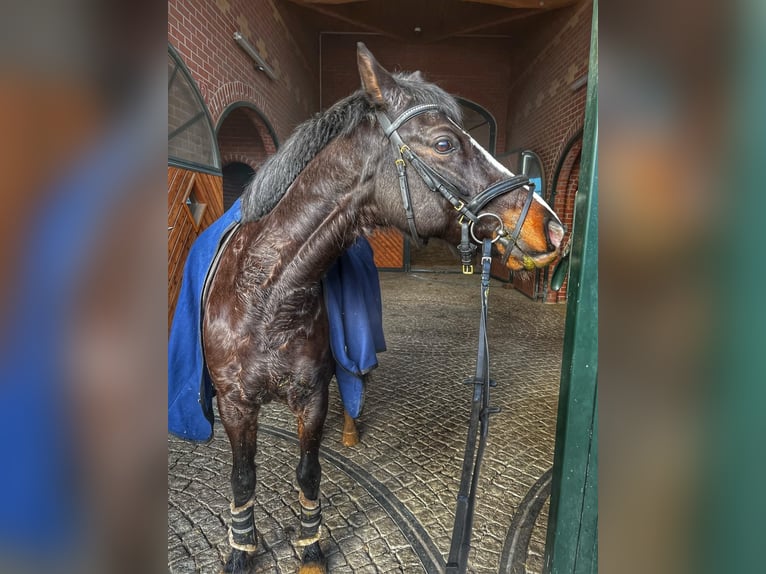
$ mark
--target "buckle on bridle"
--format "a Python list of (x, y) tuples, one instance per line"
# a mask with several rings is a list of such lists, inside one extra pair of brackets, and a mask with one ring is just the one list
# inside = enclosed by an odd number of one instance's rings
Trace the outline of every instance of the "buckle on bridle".
[(474, 266), (471, 264), (468, 265), (464, 264), (462, 266), (462, 273), (465, 275), (472, 275), (474, 272)]
[(400, 158), (399, 158), (395, 160), (395, 165), (398, 166), (406, 167), (406, 163), (404, 159)]
[(465, 204), (462, 200), (458, 200), (459, 204), (457, 205), (453, 205), (453, 207), (460, 215), (458, 218), (458, 223), (462, 225), (464, 222), (465, 218), (465, 214), (463, 211), (464, 207), (465, 209)]

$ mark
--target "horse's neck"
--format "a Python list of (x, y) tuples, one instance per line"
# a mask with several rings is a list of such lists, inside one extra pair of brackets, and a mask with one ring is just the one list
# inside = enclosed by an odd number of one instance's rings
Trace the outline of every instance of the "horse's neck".
[(331, 143), (312, 160), (296, 179), (280, 203), (261, 221), (260, 238), (268, 238), (264, 244), (260, 242), (260, 250), (266, 245), (274, 252), (274, 262), (268, 283), (272, 285), (303, 286), (320, 280), (335, 261), (354, 241), (368, 222), (367, 208), (371, 197), (371, 176), (364, 171), (373, 167), (365, 168), (360, 146), (356, 145), (355, 138), (347, 138)]

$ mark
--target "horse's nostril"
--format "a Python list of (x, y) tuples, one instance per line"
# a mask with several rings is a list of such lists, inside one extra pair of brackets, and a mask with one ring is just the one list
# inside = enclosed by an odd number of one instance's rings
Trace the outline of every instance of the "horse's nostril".
[(548, 238), (551, 244), (555, 249), (559, 248), (563, 239), (565, 233), (565, 229), (561, 224), (554, 220), (549, 220), (547, 227)]

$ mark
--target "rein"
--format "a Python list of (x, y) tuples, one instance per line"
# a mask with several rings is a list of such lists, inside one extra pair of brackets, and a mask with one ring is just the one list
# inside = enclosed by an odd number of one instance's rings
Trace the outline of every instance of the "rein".
[[(473, 386), (472, 408), (467, 437), (446, 574), (464, 574), (467, 569), (479, 475), (488, 436), (490, 415), (499, 412), (500, 408), (490, 406), (490, 388), (496, 384), (489, 377), (489, 353), (487, 332), (488, 298), (492, 244), (499, 241), (505, 248), (503, 264), (507, 262), (514, 247), (522, 253), (525, 268), (535, 267), (531, 257), (520, 248), (517, 243), (534, 197), (534, 184), (523, 174), (495, 183), (468, 200), (468, 194), (417, 156), (399, 135), (398, 130), (404, 123), (419, 115), (439, 109), (437, 105), (423, 104), (407, 109), (392, 122), (383, 111), (376, 112), (380, 124), (394, 151), (402, 202), (412, 240), (419, 246), (423, 244), (417, 231), (406, 169), (408, 164), (412, 166), (430, 190), (443, 196), (457, 212), (461, 230), (461, 241), (457, 248), (461, 256), (463, 274), (473, 274), (473, 262), (477, 249), (476, 244), (482, 244), (481, 271), (481, 311), (478, 350), (475, 377), (464, 382)], [(528, 193), (514, 229), (509, 233), (505, 228), (502, 218), (494, 212), (480, 212), (492, 200), (523, 186), (528, 186)], [(495, 238), (479, 241), (474, 232), (474, 227), (485, 217), (497, 219), (498, 225)]]
[[(453, 207), (459, 215), (458, 221), (461, 225), (461, 241), (457, 248), (461, 256), (462, 270), (464, 274), (473, 274), (473, 261), (479, 242), (474, 233), (474, 227), (484, 217), (494, 217), (500, 224), (491, 243), (500, 242), (505, 248), (503, 264), (507, 262), (514, 246), (522, 252), (524, 266), (528, 268), (534, 264), (529, 256), (516, 244), (533, 199), (534, 185), (527, 176), (519, 175), (498, 182), (480, 192), (467, 203), (460, 196), (467, 199), (468, 195), (462, 191), (452, 182), (417, 156), (403, 140), (398, 132), (398, 128), (411, 119), (425, 113), (439, 110), (439, 106), (434, 104), (423, 104), (414, 106), (404, 111), (392, 122), (383, 111), (376, 111), (378, 120), (397, 157), (395, 161), (403, 206), (411, 238), (418, 247), (423, 245), (416, 227), (406, 167), (409, 163), (417, 172), (426, 185), (431, 191), (440, 193)], [(523, 186), (528, 186), (528, 191), (523, 208), (513, 231), (508, 233), (500, 216), (492, 212), (479, 213), (485, 206), (498, 196), (508, 193)]]
[[(474, 509), (480, 470), (489, 430), (489, 416), (499, 412), (501, 408), (490, 406), (490, 388), (496, 384), (489, 376), (489, 355), (487, 331), (488, 300), (491, 260), (491, 240), (484, 239), (481, 263), (481, 310), (477, 361), (474, 379), (467, 379), (465, 383), (474, 386), (471, 413), (456, 508), (455, 518), (446, 570), (446, 574), (461, 574), (466, 572), (473, 522)], [(479, 436), (477, 449), (477, 432)]]

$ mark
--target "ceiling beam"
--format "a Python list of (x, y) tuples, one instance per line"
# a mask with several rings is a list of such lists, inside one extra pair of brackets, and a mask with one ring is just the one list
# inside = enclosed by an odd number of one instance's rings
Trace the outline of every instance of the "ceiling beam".
[[(371, 25), (357, 18), (352, 18), (339, 13), (329, 7), (323, 6), (326, 4), (338, 4), (342, 3), (332, 0), (289, 0), (293, 3), (321, 14), (361, 28), (369, 32), (373, 32), (397, 40), (404, 41), (402, 38), (388, 30)], [(368, 0), (351, 0), (351, 2), (367, 1)]]
[(573, 4), (578, 0), (461, 0), (464, 2), (493, 5), (513, 9), (546, 9), (546, 10), (559, 8)]
[(427, 43), (435, 43), (450, 37), (470, 34), (491, 27), (528, 17), (534, 15), (539, 14), (543, 11), (537, 8), (533, 10), (515, 10), (504, 18), (488, 20), (474, 25), (463, 28), (451, 30), (433, 38), (429, 39)]
[(369, 0), (291, 0), (297, 3), (304, 4), (317, 4), (336, 5), (353, 3), (358, 2), (364, 2)]

